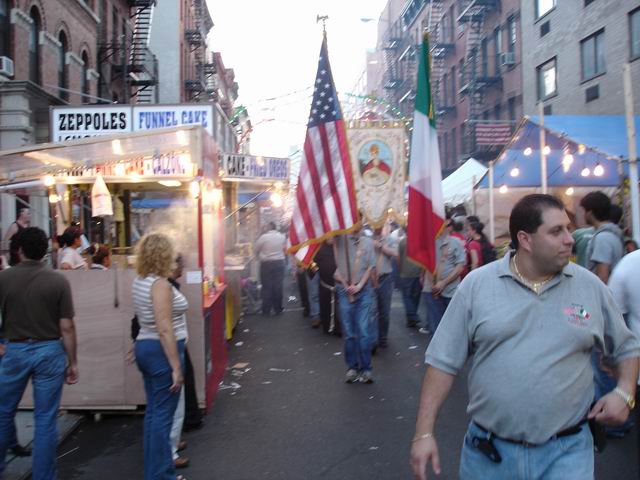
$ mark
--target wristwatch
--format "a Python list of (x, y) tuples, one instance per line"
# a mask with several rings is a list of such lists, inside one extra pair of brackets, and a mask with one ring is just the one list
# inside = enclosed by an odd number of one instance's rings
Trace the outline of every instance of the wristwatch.
[(634, 397), (630, 394), (618, 387), (617, 387), (612, 391), (623, 399), (630, 410), (633, 410), (635, 406), (636, 402)]

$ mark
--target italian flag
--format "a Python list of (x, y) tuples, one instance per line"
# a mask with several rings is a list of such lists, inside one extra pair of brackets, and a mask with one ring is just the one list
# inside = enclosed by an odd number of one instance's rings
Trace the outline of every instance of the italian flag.
[(444, 225), (445, 211), (441, 184), (442, 180), (435, 119), (430, 84), (430, 63), (428, 37), (425, 33), (421, 50), (418, 70), (417, 89), (411, 145), (409, 172), (409, 191), (407, 241), (407, 255), (414, 261), (433, 273), (436, 265), (435, 239)]

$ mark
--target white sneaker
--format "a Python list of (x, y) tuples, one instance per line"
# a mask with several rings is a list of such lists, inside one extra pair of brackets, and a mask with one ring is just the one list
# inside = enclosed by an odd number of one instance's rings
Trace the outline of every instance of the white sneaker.
[(432, 335), (432, 332), (428, 329), (424, 327), (422, 327), (417, 331), (421, 334), (428, 335)]
[(345, 380), (346, 383), (353, 383), (357, 381), (358, 379), (358, 373), (357, 371), (353, 369), (349, 369), (346, 373)]
[(368, 384), (373, 383), (372, 372), (370, 371), (364, 371), (360, 374), (359, 379), (360, 383), (364, 383)]

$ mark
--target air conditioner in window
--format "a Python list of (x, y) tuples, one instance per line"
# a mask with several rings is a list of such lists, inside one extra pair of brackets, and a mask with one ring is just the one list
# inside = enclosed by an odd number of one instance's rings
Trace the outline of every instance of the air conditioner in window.
[(501, 66), (506, 66), (515, 65), (516, 61), (515, 54), (515, 52), (502, 52), (504, 53), (500, 53), (500, 62)]
[(8, 57), (4, 56), (0, 56), (0, 74), (9, 77), (14, 77), (14, 64), (12, 59)]

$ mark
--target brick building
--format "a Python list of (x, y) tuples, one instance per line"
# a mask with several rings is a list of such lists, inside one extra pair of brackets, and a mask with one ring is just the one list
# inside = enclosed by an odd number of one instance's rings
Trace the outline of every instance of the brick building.
[(476, 126), (480, 123), (494, 122), (516, 124), (523, 112), (521, 61), (520, 0), (405, 0), (399, 9), (398, 0), (390, 0), (380, 19), (381, 40), (378, 49), (382, 51), (382, 87), (370, 85), (368, 91), (382, 91), (387, 101), (398, 108), (406, 116), (412, 116), (415, 90), (417, 58), (424, 31), (429, 31), (432, 62), (432, 87), (437, 113), (442, 168), (445, 173), (453, 170), (469, 157), (487, 161), (495, 156), (501, 145), (481, 146), (476, 140)]

